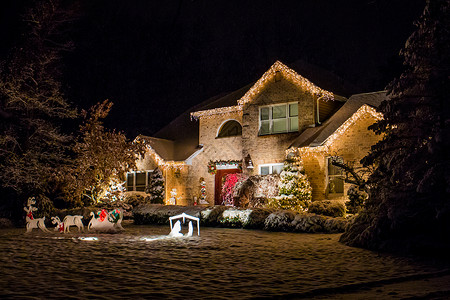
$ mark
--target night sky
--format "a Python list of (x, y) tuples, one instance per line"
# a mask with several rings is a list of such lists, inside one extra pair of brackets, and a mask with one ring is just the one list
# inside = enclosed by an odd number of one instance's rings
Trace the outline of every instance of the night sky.
[[(80, 2), (79, 17), (70, 33), (76, 48), (64, 57), (65, 75), (63, 81), (69, 101), (78, 107), (85, 108), (105, 99), (109, 99), (115, 104), (107, 122), (108, 127), (124, 131), (130, 139), (140, 133), (150, 135), (192, 106), (219, 94), (233, 91), (256, 80), (278, 59), (288, 65), (298, 60), (302, 60), (328, 70), (355, 86), (354, 93), (380, 90), (401, 71), (401, 61), (397, 55), (414, 28), (413, 23), (420, 15), (424, 6), (424, 0), (335, 0), (281, 1), (177, 0), (151, 1), (87, 0)], [(0, 59), (5, 59), (9, 51), (20, 37), (23, 26), (20, 21), (25, 7), (34, 2), (22, 0), (1, 1), (0, 28)]]

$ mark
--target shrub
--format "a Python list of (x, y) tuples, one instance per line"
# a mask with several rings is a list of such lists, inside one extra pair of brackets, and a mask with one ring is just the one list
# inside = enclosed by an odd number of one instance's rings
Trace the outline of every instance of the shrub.
[(222, 188), (223, 202), (226, 205), (231, 206), (235, 206), (234, 199), (236, 192), (236, 188), (235, 190), (236, 185), (240, 186), (241, 182), (246, 178), (245, 176), (239, 173), (235, 173), (233, 174), (229, 174), (225, 176), (224, 183)]
[(364, 193), (366, 192), (360, 190), (357, 186), (353, 185), (348, 189), (347, 194), (349, 200), (346, 204), (347, 209), (349, 213), (354, 214), (355, 214), (359, 213), (368, 197), (367, 193)]
[(347, 212), (346, 209), (345, 202), (341, 200), (323, 200), (321, 201), (316, 201), (311, 203), (308, 209), (310, 213), (320, 214), (321, 215), (333, 217), (345, 217)]
[(201, 212), (200, 216), (201, 218), (201, 223), (203, 223), (208, 226), (217, 226), (221, 224), (221, 220), (223, 219), (223, 212), (228, 208), (224, 206), (215, 206), (210, 208), (209, 208)]
[(278, 195), (278, 186), (280, 178), (279, 174), (271, 174), (269, 175), (254, 175), (237, 182), (235, 186), (234, 202), (235, 206), (243, 208), (260, 208), (265, 206), (268, 198), (273, 197)]
[(304, 211), (308, 206), (311, 200), (312, 194), (312, 189), (308, 180), (304, 173), (302, 163), (300, 159), (286, 159), (283, 170), (280, 175), (281, 179), (279, 186), (279, 195), (268, 199), (267, 207), (277, 209), (283, 209), (299, 211)]
[(280, 195), (282, 196), (278, 196), (271, 198), (268, 199), (267, 208), (298, 211), (300, 212), (305, 210), (305, 203), (301, 201), (299, 201), (299, 199), (293, 195)]
[(344, 205), (343, 201), (337, 200), (323, 200), (321, 201), (314, 201), (310, 204), (308, 208), (308, 212), (313, 213), (320, 215), (322, 215), (334, 217), (344, 217), (346, 213), (345, 203)]
[(262, 208), (253, 208), (249, 216), (247, 223), (243, 225), (244, 228), (261, 229), (263, 229), (265, 225), (265, 221), (266, 219), (273, 211), (268, 209)]
[(146, 203), (149, 203), (149, 197), (145, 197), (145, 199), (142, 195), (134, 194), (130, 194), (132, 195), (127, 195), (124, 200), (125, 203), (133, 207), (133, 208)]
[(150, 194), (150, 203), (155, 204), (164, 204), (165, 191), (164, 190), (164, 180), (163, 175), (160, 169), (157, 168), (157, 169), (152, 172), (149, 179), (149, 184), (146, 189), (145, 192), (149, 194)]

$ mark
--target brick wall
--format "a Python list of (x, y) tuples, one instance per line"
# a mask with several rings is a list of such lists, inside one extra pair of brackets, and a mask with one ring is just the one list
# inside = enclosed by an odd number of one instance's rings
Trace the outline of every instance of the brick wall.
[[(246, 157), (249, 153), (254, 165), (253, 174), (259, 174), (259, 165), (273, 163), (282, 163), (285, 158), (285, 152), (288, 148), (298, 133), (284, 133), (258, 136), (259, 126), (259, 107), (265, 105), (280, 104), (290, 102), (298, 102), (299, 114), (299, 131), (303, 130), (314, 123), (314, 99), (310, 94), (305, 92), (297, 86), (288, 81), (281, 79), (280, 81), (269, 83), (261, 93), (251, 102), (245, 105), (243, 113), (243, 134), (242, 139), (243, 157)], [(249, 173), (249, 170), (243, 170)]]
[(199, 121), (199, 144), (202, 144), (204, 151), (194, 158), (191, 166), (189, 166), (190, 171), (186, 179), (186, 193), (191, 200), (196, 196), (198, 200), (200, 196), (200, 178), (204, 177), (206, 184), (207, 201), (212, 205), (214, 204), (214, 175), (207, 172), (207, 166), (209, 161), (234, 160), (238, 161), (242, 159), (242, 136), (217, 138), (218, 131), (224, 123), (230, 120), (237, 120), (242, 126), (242, 112), (235, 112), (217, 115), (211, 118), (202, 117)]
[[(321, 200), (331, 198), (326, 192), (327, 183), (327, 157), (336, 155), (342, 157), (344, 161), (353, 163), (356, 168), (361, 167), (360, 160), (367, 155), (370, 150), (371, 146), (381, 139), (381, 136), (375, 134), (367, 128), (376, 121), (371, 115), (366, 114), (349, 127), (329, 148), (328, 152), (324, 153), (305, 155), (302, 158), (306, 173), (313, 189), (313, 200)], [(345, 182), (342, 198), (346, 198), (346, 192), (351, 185)]]

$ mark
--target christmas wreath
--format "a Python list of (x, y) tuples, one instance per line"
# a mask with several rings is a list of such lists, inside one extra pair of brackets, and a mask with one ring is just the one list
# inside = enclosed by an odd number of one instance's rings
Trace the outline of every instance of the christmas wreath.
[(216, 163), (212, 161), (211, 160), (208, 164), (208, 173), (214, 175), (212, 174), (216, 174), (217, 170), (216, 167)]

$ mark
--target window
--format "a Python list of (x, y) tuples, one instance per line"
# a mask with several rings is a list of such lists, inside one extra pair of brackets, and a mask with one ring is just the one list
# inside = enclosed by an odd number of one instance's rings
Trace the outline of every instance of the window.
[(260, 119), (259, 135), (263, 135), (298, 131), (298, 102), (276, 105), (260, 107)]
[(275, 164), (268, 164), (260, 165), (259, 167), (260, 175), (276, 174), (280, 174), (283, 169), (284, 165), (283, 163), (279, 163)]
[(330, 194), (343, 194), (344, 192), (344, 181), (343, 170), (340, 168), (332, 164), (332, 161), (335, 160), (340, 162), (343, 163), (343, 159), (340, 157), (328, 157), (327, 159), (328, 171), (328, 176), (327, 193)]
[(238, 122), (235, 120), (230, 120), (228, 121), (222, 125), (218, 134), (217, 137), (221, 138), (222, 137), (241, 136), (242, 134), (242, 127), (239, 122)]
[(149, 170), (147, 171), (143, 171), (133, 172), (127, 173), (126, 188), (127, 191), (137, 191), (144, 192), (146, 187), (148, 184), (150, 176), (153, 171), (154, 170)]

